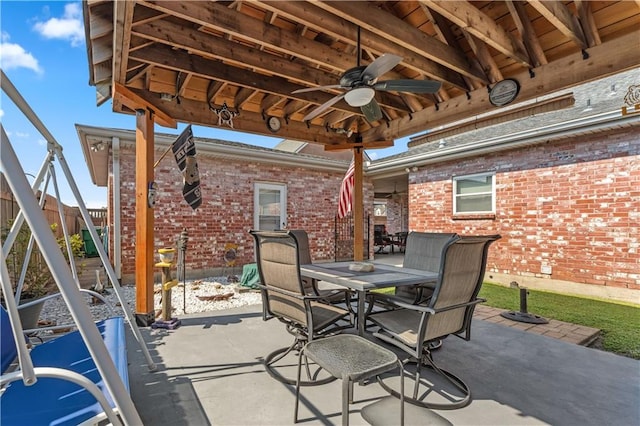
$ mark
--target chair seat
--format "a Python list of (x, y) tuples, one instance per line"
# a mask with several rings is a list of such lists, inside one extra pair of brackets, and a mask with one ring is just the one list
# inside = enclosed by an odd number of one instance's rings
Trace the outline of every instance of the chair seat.
[(369, 319), (387, 332), (393, 335), (403, 343), (410, 346), (415, 346), (417, 343), (418, 330), (417, 329), (420, 323), (421, 313), (402, 309), (381, 312), (370, 314)]
[(396, 368), (398, 359), (395, 353), (358, 335), (342, 334), (326, 338), (312, 341), (307, 344), (304, 351), (305, 355), (314, 361), (333, 376), (345, 380), (357, 381), (371, 377)]
[(338, 306), (317, 302), (311, 302), (311, 308), (313, 317), (314, 331), (319, 331), (335, 323), (341, 319), (346, 317), (350, 314), (348, 311)]

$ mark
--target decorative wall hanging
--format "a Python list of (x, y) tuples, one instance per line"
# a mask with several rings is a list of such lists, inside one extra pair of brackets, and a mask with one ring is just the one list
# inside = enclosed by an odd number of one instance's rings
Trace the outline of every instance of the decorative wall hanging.
[(519, 90), (519, 84), (516, 80), (512, 79), (506, 79), (496, 83), (491, 89), (489, 93), (489, 99), (491, 103), (495, 106), (503, 106), (508, 104), (512, 102), (517, 97)]
[(227, 125), (231, 128), (234, 129), (233, 123), (233, 119), (240, 114), (235, 111), (231, 111), (227, 105), (224, 101), (222, 108), (211, 108), (217, 114), (218, 118), (218, 126), (222, 126), (223, 124)]

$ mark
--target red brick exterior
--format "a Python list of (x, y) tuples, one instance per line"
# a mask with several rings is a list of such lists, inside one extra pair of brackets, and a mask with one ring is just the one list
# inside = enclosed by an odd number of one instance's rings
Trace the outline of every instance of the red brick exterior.
[[(588, 135), (471, 158), (424, 166), (409, 176), (409, 228), (416, 231), (455, 232), (462, 234), (501, 234), (503, 238), (491, 246), (486, 271), (523, 276), (531, 276), (604, 286), (640, 289), (640, 137), (635, 128)], [(455, 219), (452, 214), (452, 177), (492, 171), (496, 172), (496, 217)], [(542, 273), (542, 267), (551, 267), (551, 275)]]
[[(203, 204), (194, 212), (184, 200), (182, 194), (182, 178), (171, 155), (165, 157), (155, 170), (155, 179), (159, 189), (159, 196), (155, 209), (155, 244), (157, 248), (174, 247), (181, 231), (186, 228), (189, 234), (187, 257), (187, 276), (203, 276), (213, 273), (224, 264), (223, 255), (225, 243), (232, 242), (239, 245), (236, 265), (241, 265), (254, 262), (253, 240), (248, 231), (254, 227), (254, 183), (259, 182), (287, 184), (287, 220), (289, 229), (305, 229), (309, 235), (313, 261), (334, 260), (334, 217), (336, 213), (338, 193), (344, 172), (326, 172), (297, 167), (262, 163), (249, 159), (242, 161), (211, 157), (198, 151), (198, 161), (203, 197)], [(131, 279), (134, 273), (135, 263), (135, 156), (133, 148), (122, 147), (121, 152), (121, 189), (122, 275), (124, 281)], [(372, 205), (373, 191), (371, 183), (367, 182), (365, 188), (365, 205)], [(112, 206), (109, 202), (109, 220), (113, 223)], [(371, 208), (365, 208), (365, 215), (371, 214)], [(113, 194), (110, 179), (109, 198)], [(241, 272), (241, 267), (236, 266), (236, 275)], [(160, 156), (161, 152), (156, 152), (156, 159)]]

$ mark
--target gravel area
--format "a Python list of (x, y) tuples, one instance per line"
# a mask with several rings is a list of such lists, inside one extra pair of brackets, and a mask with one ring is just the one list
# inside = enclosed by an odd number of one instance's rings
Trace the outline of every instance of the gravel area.
[[(184, 296), (186, 293), (186, 313), (188, 314), (233, 308), (248, 305), (261, 304), (260, 291), (251, 290), (241, 286), (237, 283), (228, 283), (226, 277), (212, 277), (203, 279), (186, 281), (184, 286), (182, 282), (172, 289), (171, 293), (172, 307), (172, 316), (179, 316), (184, 314)], [(42, 322), (52, 322), (59, 325), (72, 323), (72, 319), (67, 307), (61, 297), (47, 301), (40, 316)], [(109, 316), (109, 310), (104, 303), (92, 303), (91, 297), (87, 296), (87, 300), (94, 319), (103, 319)], [(115, 308), (117, 314), (122, 314), (122, 310), (115, 292), (110, 286), (105, 297)], [(134, 309), (135, 301), (135, 288), (131, 286), (122, 286), (122, 291), (128, 304)], [(156, 315), (160, 316), (161, 304), (161, 288), (159, 283), (155, 287), (154, 304)]]

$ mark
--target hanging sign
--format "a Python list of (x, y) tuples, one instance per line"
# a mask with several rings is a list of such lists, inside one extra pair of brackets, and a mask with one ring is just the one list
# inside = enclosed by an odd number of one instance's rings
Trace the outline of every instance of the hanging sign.
[(495, 106), (503, 106), (508, 104), (512, 102), (517, 96), (519, 92), (519, 84), (516, 80), (512, 79), (506, 79), (496, 83), (491, 89), (489, 93), (489, 99), (491, 103)]

